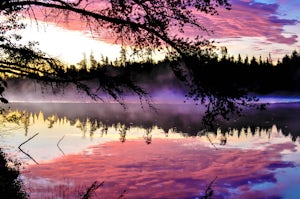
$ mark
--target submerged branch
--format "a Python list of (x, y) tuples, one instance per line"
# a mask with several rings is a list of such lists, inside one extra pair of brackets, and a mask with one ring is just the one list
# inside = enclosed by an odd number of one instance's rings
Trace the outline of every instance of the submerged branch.
[(117, 198), (120, 199), (125, 199), (125, 194), (127, 191), (128, 190), (123, 190), (122, 194)]
[(21, 147), (23, 145), (32, 139), (40, 133), (37, 133), (31, 137), (24, 142), (22, 143), (18, 146), (19, 150), (27, 156), (37, 164), (39, 165), (39, 163), (31, 156), (27, 153), (22, 150)]
[(213, 191), (212, 186), (215, 181), (216, 181), (217, 177), (217, 175), (209, 184), (206, 189), (205, 191), (205, 195), (202, 197), (200, 198), (203, 199), (212, 199), (213, 197)]
[(57, 146), (58, 148), (62, 153), (64, 156), (65, 154), (62, 149), (61, 149), (59, 145), (62, 140), (64, 139), (65, 135), (57, 142)]
[(211, 144), (213, 145), (216, 150), (218, 150), (218, 149), (215, 145), (211, 140), (212, 139), (210, 139), (208, 134), (206, 134), (206, 136)]
[(99, 183), (96, 181), (95, 180), (91, 186), (87, 188), (86, 192), (84, 194), (81, 199), (88, 199), (90, 198), (92, 193), (102, 186), (104, 185), (104, 181), (100, 183)]

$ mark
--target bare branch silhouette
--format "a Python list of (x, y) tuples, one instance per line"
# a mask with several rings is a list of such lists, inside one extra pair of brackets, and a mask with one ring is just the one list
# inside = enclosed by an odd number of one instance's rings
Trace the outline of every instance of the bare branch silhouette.
[(119, 197), (116, 199), (125, 199), (125, 193), (127, 193), (127, 190), (123, 190), (123, 191)]
[(91, 197), (92, 193), (93, 193), (99, 188), (104, 185), (104, 181), (100, 183), (99, 183), (96, 181), (94, 181), (90, 187), (88, 187), (86, 191), (83, 195), (81, 199), (89, 199)]
[(215, 145), (211, 140), (208, 134), (206, 134), (206, 136), (209, 141), (213, 147), (217, 150), (219, 149), (215, 146)]
[(34, 137), (38, 135), (40, 133), (37, 133), (22, 143), (18, 146), (19, 150), (27, 156), (37, 164), (39, 165), (39, 163), (30, 155), (21, 149), (22, 144), (23, 145), (34, 138)]
[(61, 138), (60, 139), (57, 143), (58, 150), (59, 149), (62, 153), (64, 156), (65, 154), (64, 152), (59, 145), (62, 140), (64, 139), (65, 135)]
[(216, 181), (217, 177), (217, 175), (209, 184), (206, 189), (205, 192), (204, 196), (201, 197), (201, 199), (212, 199), (213, 197), (213, 191), (212, 186), (215, 181)]

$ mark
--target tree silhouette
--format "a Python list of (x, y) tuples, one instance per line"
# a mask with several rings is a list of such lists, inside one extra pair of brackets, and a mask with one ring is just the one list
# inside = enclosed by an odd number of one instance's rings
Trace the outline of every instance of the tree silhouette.
[(59, 0), (51, 0), (47, 1), (41, 0), (8, 0), (2, 2), (0, 7), (3, 13), (10, 15), (21, 11), (30, 16), (36, 16), (37, 9), (42, 9), (47, 15), (47, 21), (52, 20), (56, 21), (62, 18), (68, 20), (68, 17), (79, 17), (90, 28), (96, 32), (107, 31), (111, 32), (110, 36), (114, 36), (116, 40), (123, 44), (128, 44), (134, 48), (139, 50), (151, 47), (161, 49), (166, 45), (170, 46), (179, 53), (186, 54), (198, 49), (199, 46), (205, 45), (207, 41), (203, 42), (199, 35), (193, 39), (186, 40), (184, 36), (179, 36), (171, 32), (184, 33), (185, 27), (191, 26), (205, 32), (209, 31), (202, 25), (197, 17), (197, 13), (204, 13), (214, 15), (218, 13), (216, 7), (221, 6), (230, 9), (230, 4), (225, 0), (187, 0), (183, 1), (173, 0), (150, 0), (122, 0), (102, 1), (101, 3), (79, 0), (75, 1)]
[(17, 161), (7, 157), (7, 156), (3, 151), (1, 147), (0, 149), (0, 191), (1, 197), (5, 198), (24, 199), (29, 198), (27, 193), (23, 190), (23, 184), (19, 177), (20, 171), (19, 171), (21, 163)]
[[(116, 43), (130, 46), (133, 52), (146, 50), (147, 54), (150, 54), (149, 50), (162, 50), (167, 49), (169, 56), (174, 60), (170, 66), (177, 78), (187, 84), (191, 89), (190, 94), (204, 97), (208, 94), (201, 89), (193, 89), (194, 85), (200, 82), (195, 80), (199, 70), (195, 70), (195, 64), (186, 61), (191, 56), (197, 56), (203, 59), (202, 54), (213, 50), (213, 45), (203, 37), (203, 33), (211, 33), (202, 23), (198, 16), (202, 14), (217, 15), (219, 6), (229, 10), (231, 6), (227, 0), (126, 0), (87, 1), (79, 0), (74, 1), (62, 0), (6, 0), (1, 2), (0, 6), (1, 16), (5, 19), (1, 22), (0, 43), (0, 51), (2, 55), (0, 59), (0, 71), (3, 77), (10, 75), (35, 79), (59, 88), (66, 84), (74, 84), (79, 90), (83, 91), (94, 99), (100, 98), (98, 90), (104, 91), (122, 104), (122, 95), (127, 91), (133, 92), (141, 98), (147, 96), (147, 92), (135, 84), (126, 73), (113, 74), (104, 69), (92, 74), (75, 75), (71, 73), (66, 73), (66, 67), (59, 61), (38, 50), (37, 43), (33, 42), (23, 45), (18, 44), (22, 37), (14, 33), (15, 30), (25, 28), (24, 24), (19, 21), (21, 17), (31, 17), (37, 21), (45, 18), (49, 21), (59, 22), (59, 20), (79, 19), (91, 30), (98, 35), (109, 32), (109, 36), (114, 38)], [(183, 36), (187, 27), (199, 30), (199, 34), (194, 37)], [(98, 81), (98, 89), (93, 89), (85, 82), (92, 79)]]

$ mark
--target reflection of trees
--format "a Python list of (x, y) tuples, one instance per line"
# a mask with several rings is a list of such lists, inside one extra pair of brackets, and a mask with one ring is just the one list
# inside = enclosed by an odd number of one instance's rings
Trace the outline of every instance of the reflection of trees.
[(99, 127), (101, 127), (100, 133), (101, 131), (100, 136), (103, 137), (105, 135), (107, 135), (108, 129), (108, 127), (104, 124), (101, 123), (101, 121)]
[(226, 145), (227, 141), (226, 135), (224, 134), (223, 133), (220, 139), (220, 145)]
[(21, 125), (23, 122), (24, 124), (25, 133), (29, 132), (28, 131), (28, 124), (26, 120), (22, 120), (22, 113), (17, 111), (6, 111), (2, 110), (0, 114), (0, 125), (1, 133), (0, 135), (2, 135), (5, 133), (22, 128)]
[(48, 121), (48, 128), (52, 128), (55, 122), (56, 123), (58, 121), (58, 117), (55, 115), (51, 115), (53, 116), (49, 116), (46, 120)]
[[(73, 119), (66, 116), (50, 115), (45, 116), (43, 112), (34, 113), (23, 111), (10, 111), (12, 112), (7, 112), (0, 115), (2, 132), (5, 132), (4, 128), (9, 126), (4, 127), (3, 124), (7, 123), (14, 124), (13, 129), (17, 129), (24, 128), (25, 134), (27, 136), (30, 126), (37, 124), (40, 122), (49, 128), (53, 128), (54, 126), (65, 125), (73, 126), (79, 129), (82, 133), (84, 138), (88, 135), (91, 139), (98, 133), (100, 137), (108, 136), (108, 132), (114, 133), (118, 133), (120, 142), (125, 142), (128, 135), (133, 128), (139, 128), (139, 132), (144, 132), (143, 137), (146, 143), (151, 144), (153, 137), (153, 128), (158, 128), (163, 137), (168, 137), (174, 134), (180, 135), (184, 137), (195, 136), (199, 137), (206, 136), (209, 134), (213, 134), (219, 137), (220, 144), (224, 145), (228, 143), (228, 138), (233, 137), (239, 138), (244, 137), (252, 137), (254, 136), (271, 138), (272, 133), (278, 132), (283, 135), (291, 137), (292, 141), (296, 141), (299, 137), (299, 131), (290, 131), (281, 127), (280, 128), (276, 125), (250, 126), (236, 125), (236, 128), (223, 126), (218, 128), (215, 132), (202, 131), (198, 131), (198, 133), (190, 134), (186, 133), (180, 126), (175, 126), (168, 128), (166, 128), (157, 124), (151, 126), (147, 121), (144, 126), (143, 121), (136, 121), (134, 126), (132, 122), (128, 123), (115, 120), (113, 121), (103, 120), (95, 118), (79, 118)], [(197, 129), (201, 125), (197, 126), (193, 126), (190, 128)], [(13, 130), (12, 127), (7, 130)]]
[[(103, 7), (94, 2), (89, 2), (78, 0), (77, 2), (61, 0), (35, 1), (8, 0), (0, 5), (2, 19), (1, 23), (0, 46), (2, 54), (0, 67), (2, 76), (24, 77), (45, 82), (56, 92), (63, 86), (70, 83), (94, 99), (101, 98), (98, 91), (102, 90), (118, 101), (122, 103), (122, 96), (129, 90), (136, 94), (141, 98), (145, 97), (147, 102), (147, 92), (135, 82), (134, 75), (127, 69), (125, 46), (132, 46), (134, 54), (140, 54), (143, 59), (150, 63), (152, 52), (157, 49), (161, 50), (169, 46), (169, 56), (165, 59), (171, 61), (169, 65), (171, 70), (177, 79), (187, 85), (188, 89), (187, 96), (206, 106), (207, 110), (202, 122), (212, 130), (215, 121), (220, 115), (227, 120), (232, 113), (242, 114), (242, 109), (257, 99), (247, 95), (251, 92), (267, 93), (274, 89), (299, 91), (299, 81), (291, 82), (290, 79), (299, 79), (299, 53), (294, 51), (291, 56), (285, 56), (276, 69), (272, 65), (271, 57), (265, 61), (261, 59), (246, 57), (244, 61), (239, 57), (237, 61), (228, 56), (226, 47), (222, 49), (222, 58), (217, 57), (211, 42), (204, 39), (200, 34), (193, 38), (184, 37), (185, 28), (197, 28), (201, 34), (211, 32), (204, 27), (198, 16), (200, 14), (217, 14), (220, 7), (230, 9), (231, 7), (227, 0), (183, 1), (104, 1), (108, 5)], [(122, 54), (120, 64), (121, 72), (111, 71), (107, 68), (98, 68), (93, 56), (90, 57), (91, 66), (87, 67), (86, 62), (80, 62), (81, 69), (77, 72), (74, 67), (69, 67), (38, 50), (36, 42), (31, 42), (21, 45), (22, 35), (16, 35), (15, 30), (24, 29), (26, 25), (21, 22), (21, 16), (33, 17), (40, 16), (39, 9), (42, 9), (47, 19), (54, 21), (61, 17), (67, 21), (76, 18), (82, 20), (90, 30), (100, 34), (105, 32), (122, 44)], [(8, 103), (2, 94), (6, 86), (6, 80), (0, 78), (0, 102)], [(91, 79), (95, 80), (99, 89), (94, 89), (85, 81)], [(241, 79), (237, 79), (232, 71), (238, 72)], [(244, 76), (258, 77), (250, 80)], [(174, 35), (173, 30), (180, 33), (179, 35)], [(215, 79), (219, 79), (220, 84), (216, 84)], [(88, 73), (90, 69), (93, 73)]]
[(146, 135), (145, 133), (144, 137), (146, 144), (151, 144), (152, 140), (152, 136), (151, 132), (152, 128), (146, 128)]
[[(126, 69), (121, 73), (111, 73), (105, 68), (89, 73), (84, 73), (88, 68), (86, 62), (79, 63), (82, 70), (74, 71), (74, 67), (68, 67), (59, 60), (55, 59), (40, 51), (36, 42), (31, 41), (26, 44), (21, 45), (22, 36), (14, 32), (26, 28), (26, 24), (21, 21), (22, 17), (34, 18), (37, 22), (44, 17), (49, 21), (59, 23), (58, 18), (68, 21), (77, 20), (86, 25), (87, 29), (99, 36), (109, 34), (109, 38), (122, 45), (122, 57), (120, 66), (126, 65), (126, 59), (125, 46), (129, 46), (134, 58), (150, 61), (152, 52), (157, 51), (165, 51), (174, 62), (170, 66), (177, 79), (192, 88), (191, 82), (198, 83), (194, 80), (197, 73), (188, 61), (184, 64), (190, 54), (200, 57), (214, 49), (213, 43), (202, 36), (213, 32), (204, 27), (198, 15), (203, 14), (217, 15), (220, 8), (231, 9), (231, 5), (227, 0), (183, 1), (133, 1), (129, 0), (96, 2), (60, 0), (36, 0), (32, 1), (16, 0), (8, 0), (0, 5), (1, 24), (2, 30), (0, 34), (0, 49), (3, 55), (0, 60), (0, 71), (3, 76), (25, 77), (46, 83), (56, 93), (67, 85), (72, 85), (95, 100), (102, 99), (99, 91), (103, 91), (115, 100), (124, 105), (123, 98), (127, 91), (135, 93), (141, 100), (145, 99), (149, 104), (148, 92), (138, 85)], [(200, 32), (194, 37), (184, 35), (186, 28), (194, 28)], [(207, 96), (208, 93), (198, 89), (191, 88), (189, 93), (198, 96)], [(7, 103), (6, 99), (1, 96), (6, 86), (0, 86), (0, 101)], [(85, 81), (95, 79), (97, 89), (95, 89)], [(91, 69), (95, 69), (96, 64), (94, 59), (91, 55)], [(177, 32), (181, 34), (172, 34)]]
[[(232, 137), (233, 138), (239, 138), (244, 137), (244, 138), (257, 136), (260, 137), (266, 137), (270, 140), (271, 139), (271, 135), (275, 133), (283, 134), (281, 129), (277, 129), (277, 127), (276, 125), (272, 125), (272, 127), (268, 128), (264, 128), (258, 127), (252, 128), (248, 126), (247, 128), (245, 127), (241, 127), (240, 129), (234, 128), (229, 128), (223, 132), (219, 127), (215, 133), (214, 132), (215, 137), (219, 137), (220, 145), (226, 145), (228, 141), (228, 138)], [(207, 136), (207, 132), (201, 131), (196, 135), (200, 137), (204, 136)], [(294, 142), (293, 138), (292, 136), (292, 139)], [(211, 140), (210, 141), (212, 144)]]
[(120, 137), (119, 139), (123, 144), (126, 140), (126, 130), (127, 130), (125, 126), (126, 125), (122, 126), (119, 130), (119, 133)]
[(30, 122), (30, 116), (28, 112), (24, 111), (23, 110), (22, 116), (23, 114), (22, 121), (23, 125), (24, 123), (25, 136), (27, 136), (28, 132), (28, 130)]

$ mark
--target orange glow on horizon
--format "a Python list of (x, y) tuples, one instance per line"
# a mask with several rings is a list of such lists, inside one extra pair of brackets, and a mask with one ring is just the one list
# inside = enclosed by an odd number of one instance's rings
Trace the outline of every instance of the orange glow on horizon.
[[(208, 35), (202, 31), (189, 27), (185, 27), (185, 32), (183, 35), (187, 38), (192, 38), (197, 35), (202, 35), (207, 38), (215, 40), (219, 42), (218, 46), (227, 46), (229, 54), (237, 57), (239, 53), (243, 57), (247, 56), (251, 57), (254, 56), (258, 58), (260, 55), (264, 59), (271, 55), (274, 61), (281, 58), (286, 54), (290, 54), (293, 50), (297, 50), (299, 46), (299, 36), (300, 36), (298, 19), (297, 15), (287, 19), (279, 15), (280, 8), (285, 6), (277, 3), (266, 3), (246, 1), (232, 1), (232, 10), (227, 10), (219, 9), (219, 15), (212, 16), (200, 14), (195, 12), (195, 16), (199, 18), (202, 25), (215, 33)], [(83, 57), (83, 53), (89, 55), (92, 51), (96, 58), (100, 60), (100, 54), (108, 56), (112, 62), (120, 55), (120, 46), (115, 44), (115, 39), (112, 34), (105, 30), (101, 30), (97, 32), (90, 33), (90, 27), (81, 20), (78, 16), (70, 15), (68, 19), (58, 18), (46, 9), (42, 12), (39, 10), (35, 10), (37, 19), (41, 21), (40, 31), (35, 31), (36, 27), (31, 26), (23, 33), (27, 38), (36, 40), (41, 43), (41, 48), (53, 56), (61, 58), (71, 64), (77, 64)], [(109, 1), (96, 1), (88, 4), (86, 8), (88, 10), (102, 9), (109, 6)], [(158, 54), (154, 58), (161, 59), (162, 55)], [(292, 6), (291, 10), (295, 11), (297, 6)], [(48, 13), (47, 18), (43, 13)], [(47, 26), (43, 21), (47, 21)], [(45, 32), (43, 27), (47, 27)], [(180, 34), (175, 32), (171, 34)]]

